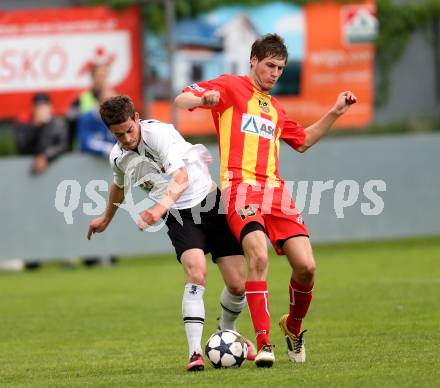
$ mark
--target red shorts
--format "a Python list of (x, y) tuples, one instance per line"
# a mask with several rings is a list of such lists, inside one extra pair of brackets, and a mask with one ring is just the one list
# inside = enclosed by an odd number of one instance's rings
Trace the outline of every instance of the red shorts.
[(227, 219), (230, 229), (240, 243), (242, 238), (241, 234), (244, 227), (249, 223), (256, 222), (263, 226), (270, 240), (278, 255), (284, 254), (279, 242), (294, 236), (304, 235), (308, 237), (309, 233), (300, 213), (296, 209), (295, 204), (288, 189), (283, 186), (279, 188), (266, 188), (263, 190), (255, 190), (255, 187), (247, 185), (245, 189), (238, 190), (234, 188), (224, 190), (222, 195), (227, 211)]

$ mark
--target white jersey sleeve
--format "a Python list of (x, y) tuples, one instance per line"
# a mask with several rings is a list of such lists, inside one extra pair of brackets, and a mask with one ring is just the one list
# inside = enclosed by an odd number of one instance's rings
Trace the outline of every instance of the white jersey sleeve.
[(124, 188), (124, 173), (118, 166), (118, 160), (122, 153), (122, 149), (121, 151), (119, 144), (115, 144), (109, 156), (109, 162), (113, 172), (113, 180), (116, 185), (120, 188)]

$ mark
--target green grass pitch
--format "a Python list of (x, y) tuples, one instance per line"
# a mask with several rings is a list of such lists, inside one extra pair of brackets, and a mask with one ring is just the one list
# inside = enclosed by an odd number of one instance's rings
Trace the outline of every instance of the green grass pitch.
[[(247, 361), (240, 369), (216, 370), (208, 365), (204, 372), (192, 374), (184, 372), (187, 356), (187, 348), (181, 316), (182, 271), (172, 255), (124, 260), (112, 268), (79, 268), (68, 270), (54, 264), (44, 266), (39, 272), (0, 275), (0, 387), (156, 387), (160, 386), (255, 387), (438, 387), (440, 375), (440, 237), (427, 239), (349, 244), (315, 247), (315, 254), (318, 267), (316, 285), (311, 309), (303, 326), (309, 330), (306, 336), (307, 363), (293, 366), (288, 360), (284, 341), (277, 324), (278, 318), (288, 309), (288, 265), (284, 257), (271, 256), (269, 286), (272, 320), (272, 340), (275, 345), (276, 362), (273, 368), (261, 370)], [(219, 309), (218, 298), (222, 286), (217, 268), (210, 263), (205, 303), (206, 311), (204, 342), (216, 328)], [(253, 337), (247, 308), (239, 319), (239, 330), (244, 334)]]

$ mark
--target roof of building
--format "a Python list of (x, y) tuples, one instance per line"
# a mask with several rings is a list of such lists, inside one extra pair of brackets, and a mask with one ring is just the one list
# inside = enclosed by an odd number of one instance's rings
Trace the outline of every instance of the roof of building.
[(191, 19), (185, 19), (176, 23), (175, 30), (175, 37), (177, 46), (190, 45), (195, 45), (201, 47), (208, 47), (214, 49), (222, 49), (222, 43), (221, 38), (215, 35), (216, 28), (207, 22)]

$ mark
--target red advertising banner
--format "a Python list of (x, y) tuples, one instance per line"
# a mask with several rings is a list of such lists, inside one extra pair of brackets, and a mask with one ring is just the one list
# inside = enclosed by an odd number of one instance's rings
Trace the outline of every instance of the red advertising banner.
[(90, 62), (103, 55), (111, 61), (108, 78), (109, 85), (120, 93), (130, 95), (138, 107), (142, 106), (142, 91), (140, 47), (140, 16), (138, 7), (132, 7), (119, 12), (101, 6), (97, 7), (80, 7), (18, 11), (0, 11), (0, 119), (15, 118), (30, 110), (31, 104), (31, 96), (37, 92), (46, 92), (52, 98), (55, 113), (64, 114), (74, 99), (84, 90), (90, 88), (90, 74), (85, 70)]
[(372, 42), (377, 24), (374, 3), (368, 3), (340, 5), (335, 3), (311, 4), (306, 6), (305, 10), (307, 29), (307, 49), (303, 68), (302, 89), (300, 96), (290, 98), (286, 97), (285, 105), (287, 113), (296, 118), (299, 122), (310, 123), (317, 120), (334, 103), (337, 93), (346, 90), (352, 90), (358, 98), (358, 104), (339, 120), (336, 124), (341, 127), (361, 127), (370, 123), (373, 114), (374, 68), (374, 47)]

